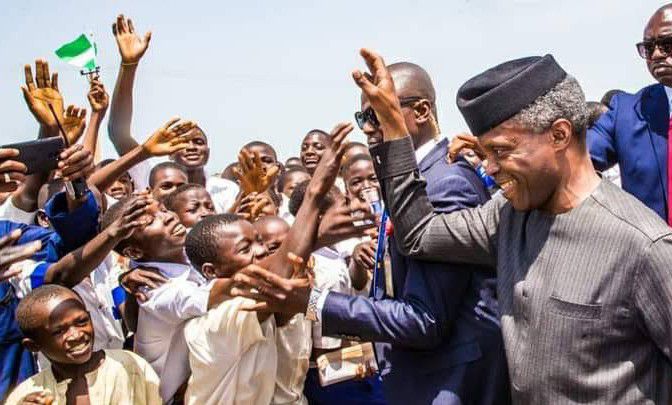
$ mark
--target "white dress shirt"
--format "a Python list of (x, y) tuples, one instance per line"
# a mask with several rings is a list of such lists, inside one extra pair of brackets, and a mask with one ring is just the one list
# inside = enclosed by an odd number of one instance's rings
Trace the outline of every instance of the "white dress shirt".
[(238, 297), (222, 303), (205, 314), (187, 322), (184, 333), (189, 352), (189, 363), (192, 371), (185, 397), (185, 404), (202, 405), (236, 405), (268, 405), (273, 397), (277, 371), (277, 355), (275, 339), (275, 320), (273, 315), (260, 324), (256, 312), (245, 311), (240, 309), (242, 305), (255, 302), (248, 299)]
[(161, 379), (160, 393), (165, 402), (170, 400), (189, 375), (188, 352), (183, 332), (185, 321), (206, 314), (209, 295), (209, 289), (201, 275), (190, 266), (176, 263), (146, 262), (142, 266), (157, 268), (169, 281), (156, 289), (149, 291), (147, 301), (139, 304), (138, 329), (135, 335), (135, 351), (148, 361)]

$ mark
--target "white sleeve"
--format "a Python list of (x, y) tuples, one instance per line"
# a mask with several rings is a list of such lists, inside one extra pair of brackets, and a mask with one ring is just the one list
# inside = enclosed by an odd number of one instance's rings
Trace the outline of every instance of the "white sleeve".
[(152, 168), (157, 164), (165, 161), (165, 159), (155, 158), (150, 158), (139, 163), (129, 169), (128, 172), (132, 179), (134, 183), (134, 188), (136, 191), (145, 189), (149, 187), (149, 176)]
[(11, 196), (5, 200), (5, 202), (0, 205), (0, 218), (14, 222), (19, 223), (34, 224), (35, 218), (37, 214), (37, 211), (27, 212), (20, 209), (15, 206), (12, 201), (14, 196)]
[(141, 305), (146, 309), (155, 313), (166, 322), (173, 324), (178, 324), (186, 320), (206, 314), (210, 290), (207, 286), (198, 286), (189, 282), (181, 282), (173, 280), (158, 288), (149, 292), (149, 296), (147, 301)]

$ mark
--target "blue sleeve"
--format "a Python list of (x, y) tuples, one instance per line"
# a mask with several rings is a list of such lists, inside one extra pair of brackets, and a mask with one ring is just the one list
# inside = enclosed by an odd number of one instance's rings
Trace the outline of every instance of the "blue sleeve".
[(32, 259), (39, 262), (44, 260), (55, 261), (59, 259), (56, 252), (57, 248), (57, 243), (60, 243), (60, 240), (54, 232), (41, 227), (22, 223), (17, 223), (12, 221), (0, 220), (0, 237), (8, 234), (17, 229), (21, 230), (22, 234), (16, 244), (23, 244), (34, 241), (39, 240), (42, 242), (42, 249), (33, 255)]
[(60, 238), (59, 249), (59, 256), (62, 256), (80, 247), (92, 239), (97, 233), (100, 210), (92, 192), (88, 191), (85, 203), (83, 205), (72, 212), (68, 212), (67, 201), (65, 191), (55, 195), (47, 202), (45, 209), (53, 228)]
[(616, 118), (618, 107), (618, 95), (612, 99), (609, 111), (602, 114), (595, 124), (587, 130), (587, 145), (595, 170), (603, 171), (608, 169), (617, 163), (617, 156), (615, 143), (616, 129)]
[(374, 300), (370, 298), (329, 292), (322, 311), (322, 331), (324, 336), (357, 336), (366, 341), (386, 342), (408, 348), (428, 350), (437, 347), (449, 332), (468, 287), (469, 279), (469, 272), (459, 271), (447, 271), (444, 264), (413, 261), (413, 267), (409, 270), (404, 289), (404, 295), (399, 299)]
[(432, 192), (427, 194), (434, 208), (435, 212), (448, 213), (481, 205), (485, 202), (476, 189), (477, 186), (484, 187), (478, 178), (479, 185), (476, 185), (469, 181), (464, 175), (452, 174), (437, 179), (431, 187)]

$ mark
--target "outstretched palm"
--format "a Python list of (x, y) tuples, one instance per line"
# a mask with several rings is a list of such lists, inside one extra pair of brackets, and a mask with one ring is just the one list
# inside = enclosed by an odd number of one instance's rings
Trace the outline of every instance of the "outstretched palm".
[(151, 37), (151, 32), (147, 32), (142, 38), (136, 34), (132, 21), (130, 19), (126, 19), (123, 15), (119, 15), (116, 22), (112, 26), (114, 35), (122, 58), (122, 63), (136, 63), (142, 58), (148, 47)]
[(48, 63), (43, 60), (36, 60), (35, 74), (36, 80), (34, 80), (30, 64), (24, 67), (26, 85), (21, 87), (26, 102), (31, 112), (40, 124), (52, 129), (57, 129), (57, 124), (54, 116), (49, 107), (50, 104), (59, 120), (63, 117), (64, 106), (63, 99), (58, 88), (58, 76), (55, 72), (50, 78)]

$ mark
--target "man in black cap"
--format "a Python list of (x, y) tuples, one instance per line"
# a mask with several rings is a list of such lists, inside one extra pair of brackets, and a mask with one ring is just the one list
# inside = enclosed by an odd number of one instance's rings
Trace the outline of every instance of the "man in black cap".
[[(353, 71), (353, 77), (373, 107), (385, 138), (382, 144), (370, 150), (402, 253), (428, 260), (459, 262), (496, 266), (499, 308), (514, 402), (528, 404), (589, 403), (611, 404), (670, 403), (672, 391), (672, 230), (655, 214), (634, 197), (606, 180), (601, 180), (594, 171), (585, 141), (587, 116), (584, 95), (577, 81), (563, 70), (550, 55), (513, 60), (488, 70), (467, 81), (458, 92), (457, 103), (473, 134), (479, 137), (488, 161), (487, 170), (504, 191), (484, 205), (447, 214), (435, 214), (425, 192), (425, 181), (420, 175), (393, 81), (381, 57), (368, 50), (360, 51), (372, 74)], [(265, 277), (289, 296), (306, 294), (296, 282)], [(295, 305), (313, 311), (317, 306), (312, 291), (307, 301)], [(265, 295), (262, 299), (272, 306), (279, 305)]]
[(412, 256), (439, 261), (446, 260), (496, 265), (498, 274), (498, 298), (514, 402), (540, 404), (567, 403), (670, 403), (672, 379), (672, 229), (634, 197), (595, 174), (585, 142), (587, 116), (584, 95), (577, 81), (563, 70), (550, 55), (512, 60), (488, 70), (467, 81), (458, 91), (457, 104), (474, 135), (478, 136), (488, 159), (487, 171), (504, 191), (484, 206), (448, 214), (433, 214), (413, 157), (413, 151), (390, 77), (381, 58), (369, 50), (361, 50), (372, 76), (355, 71), (352, 76), (370, 101), (384, 130), (384, 143), (371, 151), (401, 251)]

